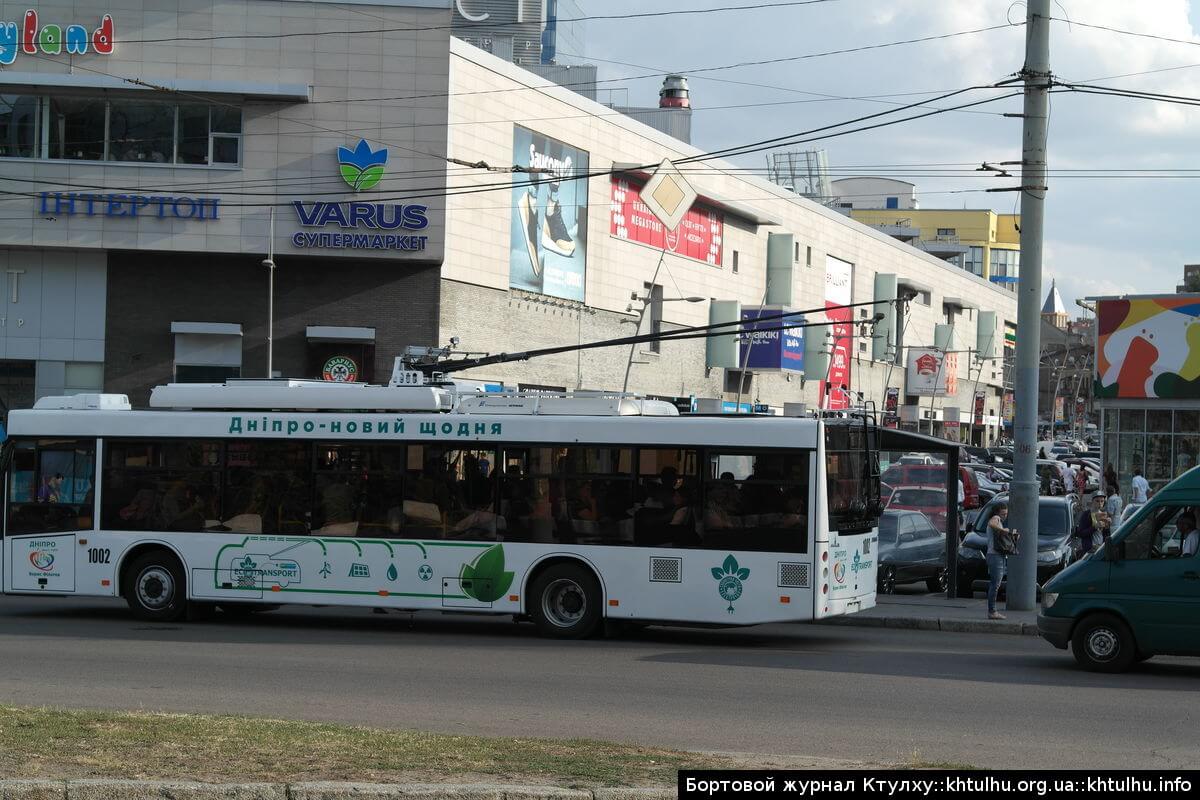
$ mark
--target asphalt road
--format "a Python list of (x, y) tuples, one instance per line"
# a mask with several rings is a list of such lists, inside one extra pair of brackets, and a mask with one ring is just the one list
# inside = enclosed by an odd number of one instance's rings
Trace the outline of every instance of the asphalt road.
[(870, 761), (952, 762), (995, 767), (1200, 767), (1200, 660), (1156, 658), (1125, 676), (1102, 676), (1079, 671), (1070, 656), (1036, 638), (796, 625), (713, 631), (650, 629), (623, 639), (568, 642), (540, 640), (530, 626), (480, 617), (375, 615), (365, 611), (281, 610), (236, 623), (220, 620), (164, 626), (135, 622), (118, 601), (0, 598), (0, 704), (235, 713), (472, 734), (597, 738), (709, 751), (751, 752)]

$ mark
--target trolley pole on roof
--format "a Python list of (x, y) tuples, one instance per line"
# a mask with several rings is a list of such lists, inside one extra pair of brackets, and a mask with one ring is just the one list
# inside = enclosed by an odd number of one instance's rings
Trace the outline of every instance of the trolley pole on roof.
[(1024, 66), (1020, 74), (1025, 82), (1021, 192), (1021, 267), (1018, 292), (1018, 333), (1015, 360), (1016, 405), (1014, 471), (1011, 492), (1010, 526), (1019, 531), (1018, 554), (1010, 558), (1006, 607), (1013, 610), (1033, 610), (1036, 606), (1036, 572), (1038, 505), (1038, 483), (1035, 469), (1039, 379), (1040, 319), (1047, 157), (1047, 119), (1051, 76), (1049, 59), (1050, 0), (1027, 0), (1026, 50)]

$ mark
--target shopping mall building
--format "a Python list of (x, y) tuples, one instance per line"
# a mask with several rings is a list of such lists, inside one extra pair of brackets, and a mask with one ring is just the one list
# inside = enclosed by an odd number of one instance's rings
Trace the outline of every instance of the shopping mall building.
[[(127, 9), (88, 0), (39, 8), (0, 0), (0, 256), (7, 283), (0, 320), (0, 400), (17, 408), (44, 394), (105, 389), (145, 403), (151, 386), (168, 381), (258, 377), (276, 375), (384, 381), (403, 346), (445, 344), (454, 336), (463, 352), (521, 351), (772, 314), (807, 309), (806, 321), (837, 324), (735, 339), (691, 339), (572, 353), (469, 371), (462, 376), (515, 389), (630, 389), (703, 409), (794, 403), (835, 408), (866, 399), (888, 410), (896, 424), (940, 432), (955, 419), (992, 439), (1001, 428), (1005, 343), (1015, 331), (1015, 295), (963, 270), (731, 165), (450, 35), (461, 2), (442, 0), (319, 2), (312, 0), (228, 0), (188, 5), (146, 0)], [(677, 228), (668, 233), (640, 200), (640, 190), (662, 159), (672, 159), (698, 196)], [(865, 304), (824, 314), (826, 305)]]

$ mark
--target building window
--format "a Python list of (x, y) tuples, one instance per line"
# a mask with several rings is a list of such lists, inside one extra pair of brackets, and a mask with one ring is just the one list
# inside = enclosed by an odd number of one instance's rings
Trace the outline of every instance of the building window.
[(90, 97), (18, 95), (0, 95), (0, 157), (198, 165), (220, 164), (235, 165), (240, 163), (242, 116), (241, 108), (197, 103), (179, 104), (146, 100), (136, 97), (108, 100)]
[(220, 383), (229, 378), (241, 378), (242, 354), (242, 334), (240, 324), (216, 323), (173, 322), (171, 328), (175, 344), (174, 381), (181, 383)]
[(753, 373), (748, 371), (732, 370), (727, 369), (725, 372), (725, 383), (724, 392), (731, 394), (738, 394), (740, 384), (740, 394), (747, 397), (751, 395)]
[(991, 280), (1013, 291), (1016, 290), (1019, 274), (1020, 254), (1018, 250), (1001, 249), (993, 247), (991, 251), (990, 264), (990, 272)]
[(45, 128), (37, 134), (40, 157), (56, 159), (89, 160), (106, 160), (107, 103), (103, 99), (52, 97), (42, 99), (44, 113), (37, 115)]
[(732, 272), (736, 275), (739, 271), (739, 252), (736, 250), (732, 250)]
[[(649, 324), (648, 333), (654, 335), (662, 334), (663, 324), (663, 287), (659, 285), (644, 284), (647, 305), (646, 314)], [(647, 343), (649, 352), (656, 353), (661, 353), (661, 341), (656, 339)]]
[(175, 116), (177, 107), (173, 104), (127, 100), (118, 100), (110, 103), (109, 113), (108, 160), (134, 162), (159, 163), (174, 163)]
[(956, 236), (956, 228), (937, 228), (937, 236), (942, 237), (949, 237)]
[(813, 263), (812, 260), (812, 250), (811, 246), (806, 248), (806, 267), (811, 268)]
[(800, 246), (797, 241), (794, 245), (794, 263), (799, 263), (800, 257)]
[(26, 95), (0, 95), (0, 157), (19, 158), (34, 158), (40, 146), (38, 140), (38, 114), (40, 106), (38, 97)]
[(899, 197), (887, 197), (885, 205), (886, 209), (899, 209)]

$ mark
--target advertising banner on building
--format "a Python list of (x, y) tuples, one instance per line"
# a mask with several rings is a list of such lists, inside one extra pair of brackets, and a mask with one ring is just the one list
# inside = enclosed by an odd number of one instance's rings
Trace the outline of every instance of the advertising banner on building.
[(1054, 418), (1056, 423), (1065, 421), (1065, 398), (1060, 396), (1055, 398)]
[(1006, 425), (1010, 425), (1014, 422), (1015, 411), (1014, 392), (1005, 392), (1002, 401), (1002, 419)]
[(948, 435), (958, 431), (960, 427), (960, 410), (958, 407), (946, 406), (943, 409), (943, 419), (944, 427)]
[(982, 391), (977, 391), (974, 400), (974, 425), (980, 425), (984, 424), (986, 397), (986, 392)]
[(906, 391), (909, 395), (924, 396), (954, 396), (957, 392), (957, 354), (947, 353), (931, 348), (914, 348), (909, 348), (907, 367)]
[(1166, 296), (1103, 300), (1097, 301), (1097, 322), (1095, 392), (1096, 398), (1123, 398), (1200, 399), (1200, 322), (1200, 305), (1193, 296)]
[(899, 389), (896, 387), (888, 387), (885, 396), (885, 403), (884, 410), (885, 414), (896, 414), (898, 407)]
[(535, 170), (534, 174), (520, 174), (514, 179), (510, 258), (510, 287), (569, 300), (584, 301), (586, 266), (587, 224), (587, 180), (574, 179), (589, 172), (589, 156), (587, 152), (518, 126), (514, 126), (514, 165)]
[(645, 183), (625, 175), (615, 175), (611, 183), (611, 222), (610, 233), (613, 237), (646, 245), (713, 265), (721, 265), (724, 228), (724, 214), (713, 208), (696, 202), (673, 231), (668, 231), (642, 201), (640, 191)]
[(835, 323), (831, 328), (833, 339), (827, 380), (821, 382), (819, 389), (821, 397), (827, 399), (826, 408), (837, 410), (848, 408), (851, 384), (852, 322), (853, 309), (841, 307), (851, 302), (853, 291), (853, 265), (848, 262), (826, 255), (826, 280), (825, 303), (827, 319)]
[[(789, 323), (802, 324), (804, 320), (799, 316), (788, 319), (776, 318), (790, 309), (779, 307), (763, 307), (751, 309), (742, 309), (741, 318), (745, 323), (740, 339), (740, 363), (744, 364), (748, 371), (775, 371), (802, 372), (804, 368), (805, 329), (775, 330)], [(760, 317), (766, 318), (763, 322), (758, 321)]]

